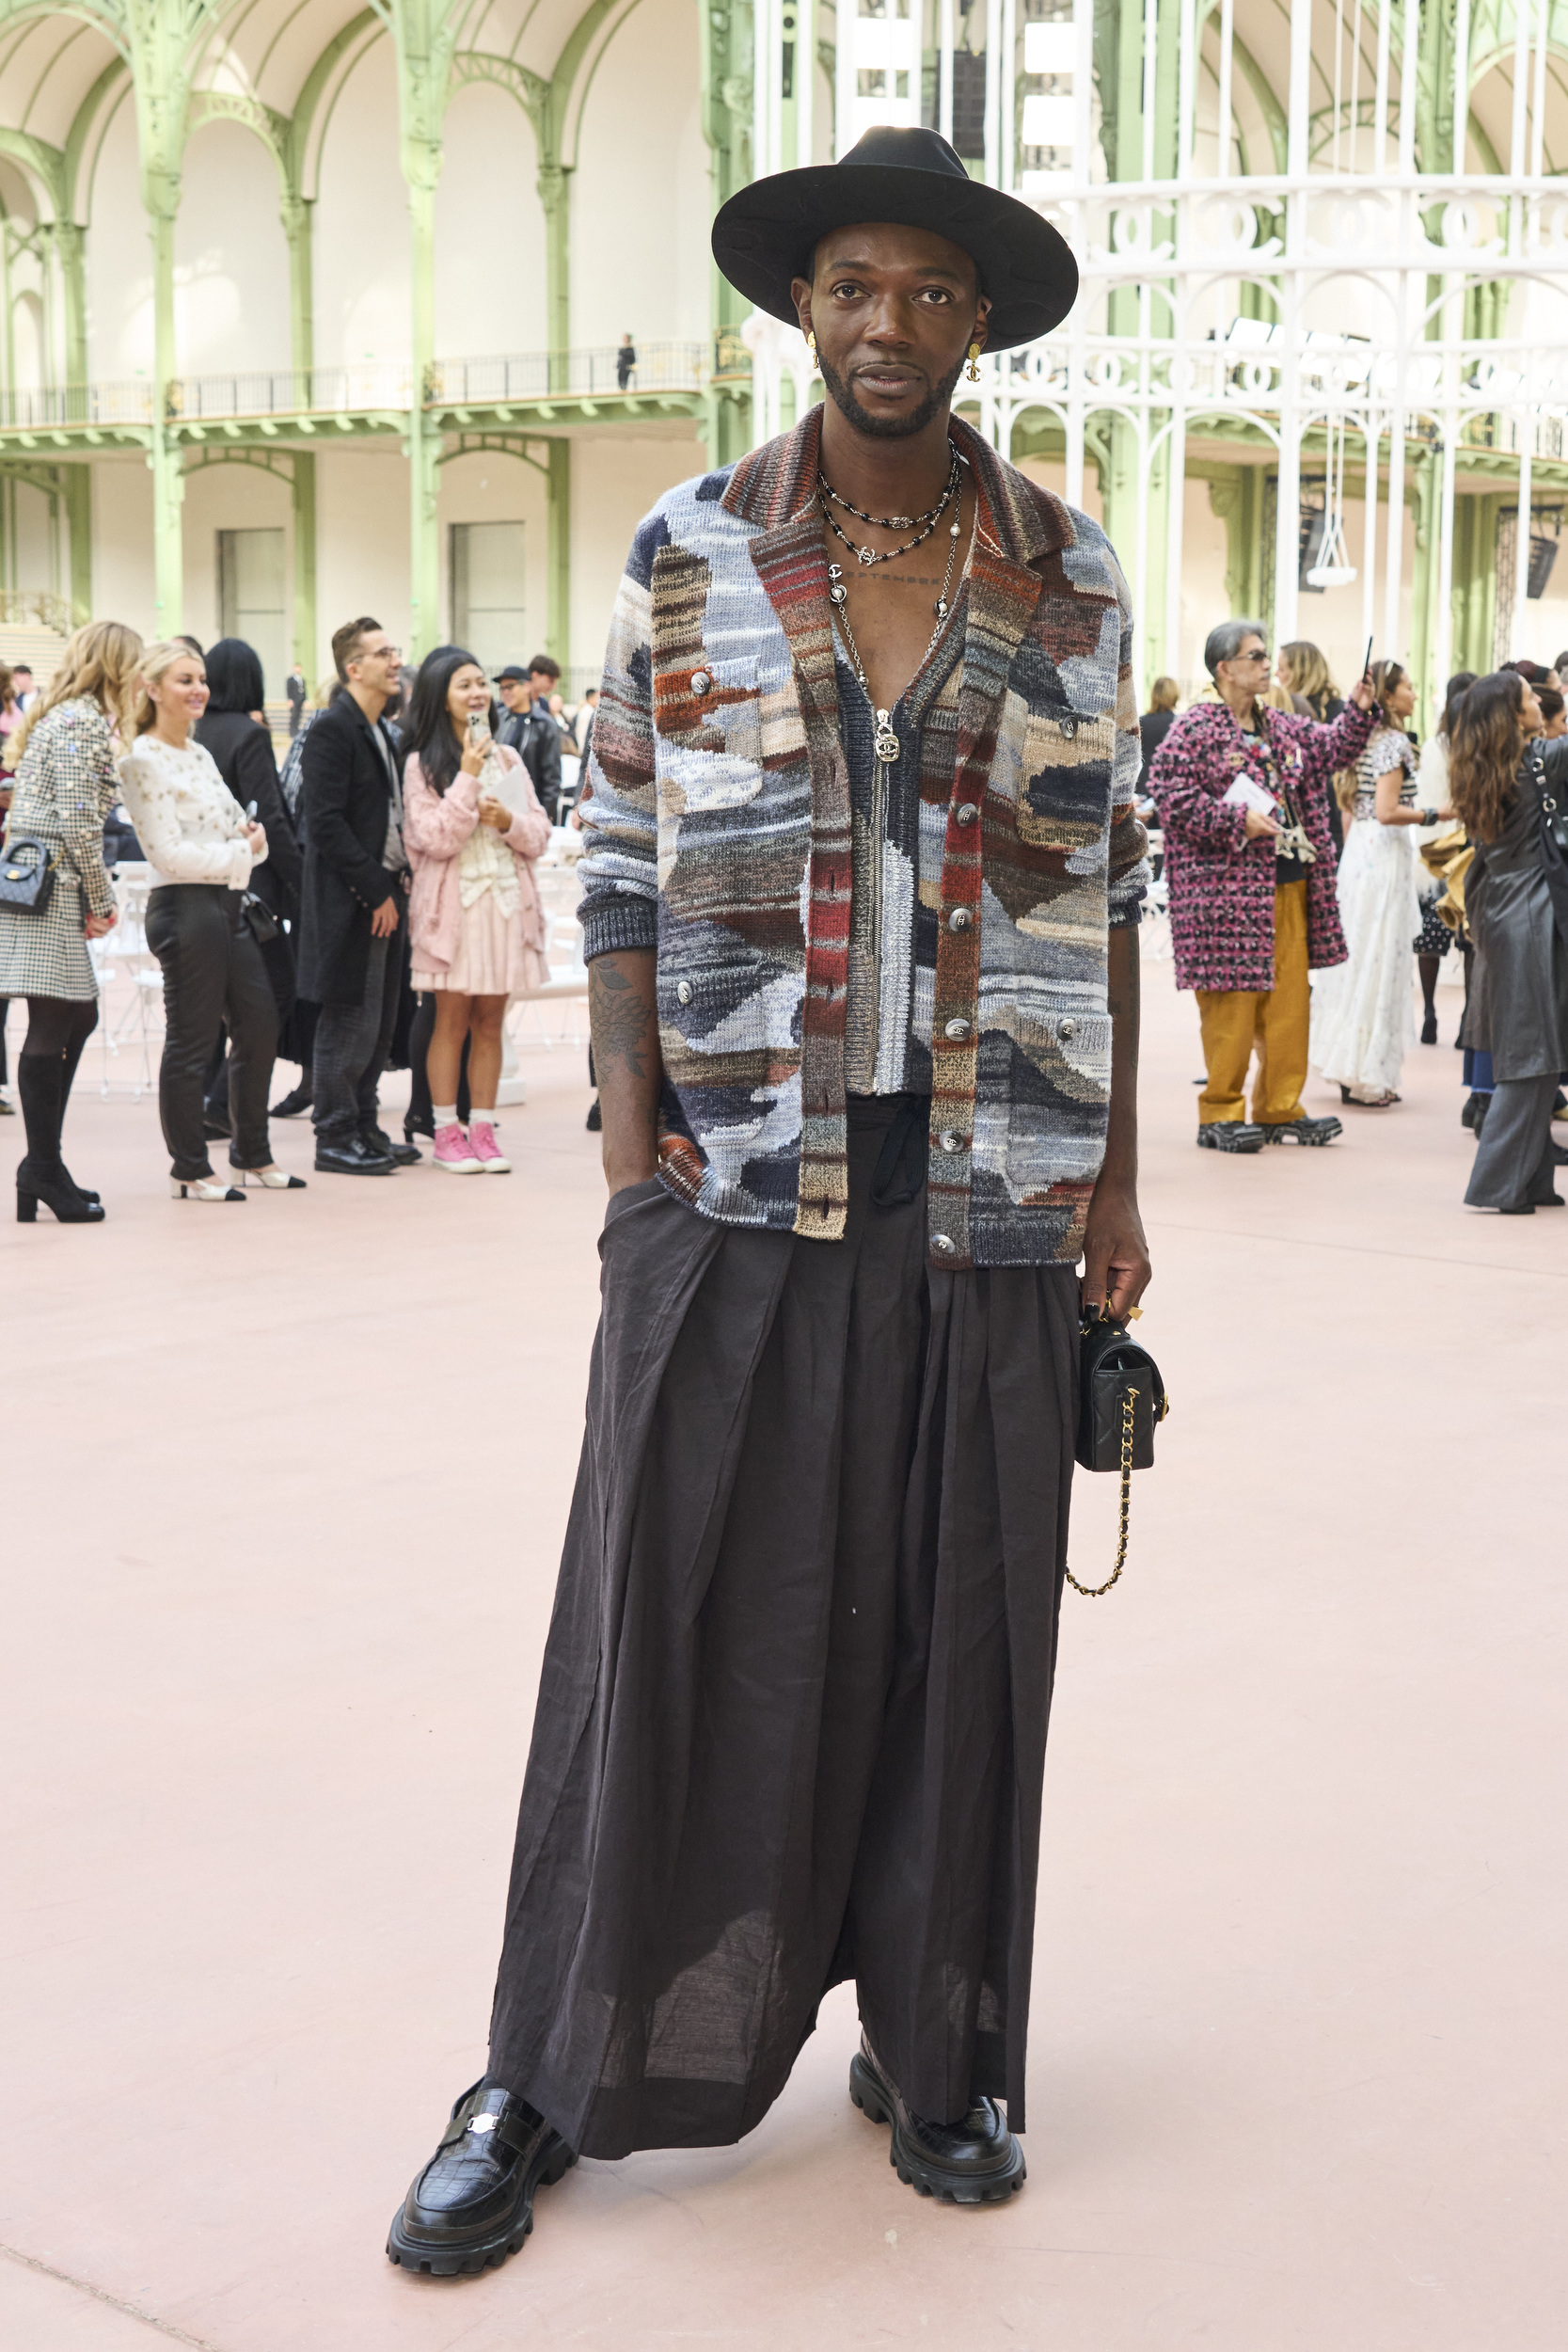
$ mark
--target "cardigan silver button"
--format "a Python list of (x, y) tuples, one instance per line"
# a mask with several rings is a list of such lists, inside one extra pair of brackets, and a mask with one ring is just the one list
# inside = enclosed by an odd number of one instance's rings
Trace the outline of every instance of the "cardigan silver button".
[(961, 931), (971, 927), (974, 919), (972, 911), (966, 907), (957, 907), (949, 914), (948, 926), (951, 931)]
[(946, 1022), (944, 1028), (944, 1035), (950, 1041), (958, 1042), (966, 1041), (972, 1033), (972, 1024), (967, 1018), (958, 1017)]
[(1058, 722), (1063, 735), (1070, 738), (1075, 736), (1078, 723), (1076, 716), (1069, 713), (1062, 716)]
[(956, 811), (957, 822), (961, 826), (968, 826), (974, 822), (979, 813), (977, 805), (974, 803), (964, 803), (959, 805)]
[(1062, 1019), (1058, 1025), (1058, 1037), (1065, 1041), (1069, 1041), (1075, 1035), (1077, 1025), (1074, 1019), (1068, 1017)]
[(964, 1136), (957, 1131), (948, 1130), (942, 1132), (940, 1138), (941, 1147), (944, 1153), (955, 1154), (961, 1152), (964, 1148)]
[(677, 984), (676, 994), (678, 1002), (683, 1006), (689, 1005), (691, 1001), (692, 995), (692, 990), (689, 983), (684, 980)]
[(942, 1256), (956, 1255), (956, 1244), (947, 1234), (936, 1232), (930, 1236), (932, 1249)]
[(700, 697), (705, 695), (712, 682), (710, 674), (705, 670), (699, 669), (691, 675), (690, 686), (693, 695)]

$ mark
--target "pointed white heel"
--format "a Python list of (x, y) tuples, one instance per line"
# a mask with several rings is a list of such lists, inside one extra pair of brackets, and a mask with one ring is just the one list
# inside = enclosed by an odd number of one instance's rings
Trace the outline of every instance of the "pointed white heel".
[(306, 1189), (305, 1180), (291, 1174), (275, 1165), (267, 1168), (256, 1169), (231, 1168), (231, 1173), (240, 1185), (255, 1184), (269, 1189)]
[(170, 1198), (178, 1200), (189, 1199), (206, 1201), (244, 1201), (244, 1191), (235, 1186), (227, 1186), (217, 1178), (185, 1181), (170, 1177), (169, 1182)]

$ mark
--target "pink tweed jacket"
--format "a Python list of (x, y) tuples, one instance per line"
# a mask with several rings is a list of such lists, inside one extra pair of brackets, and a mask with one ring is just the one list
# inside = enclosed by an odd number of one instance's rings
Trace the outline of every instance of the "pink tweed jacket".
[[(1169, 729), (1149, 768), (1148, 788), (1158, 805), (1164, 835), (1177, 986), (1210, 992), (1268, 992), (1274, 987), (1274, 900), (1275, 856), (1272, 841), (1244, 839), (1245, 809), (1224, 803), (1224, 795), (1243, 772), (1263, 785), (1262, 762), (1223, 701), (1194, 704)], [(1377, 707), (1365, 714), (1352, 704), (1330, 724), (1263, 707), (1258, 712), (1280, 770), (1296, 790), (1305, 828), (1318, 854), (1307, 876), (1309, 967), (1319, 970), (1348, 960), (1336, 896), (1336, 857), (1328, 821), (1327, 796), (1333, 772), (1353, 766), (1380, 719)]]
[[(404, 842), (413, 874), (409, 910), (413, 968), (436, 973), (449, 968), (456, 951), (462, 918), (457, 861), (462, 846), (478, 823), (479, 779), (459, 772), (444, 798), (426, 780), (420, 760), (411, 753), (404, 767)], [(514, 923), (521, 935), (528, 986), (547, 977), (544, 916), (531, 865), (549, 844), (550, 827), (515, 750), (501, 745), (498, 755), (508, 771), (522, 771), (527, 802), (502, 838), (515, 854), (520, 897)]]

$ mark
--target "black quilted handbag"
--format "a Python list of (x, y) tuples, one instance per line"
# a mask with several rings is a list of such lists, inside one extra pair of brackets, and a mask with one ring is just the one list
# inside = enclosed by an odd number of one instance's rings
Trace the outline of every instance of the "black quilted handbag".
[(1120, 1578), (1128, 1547), (1131, 1476), (1133, 1470), (1153, 1466), (1153, 1428), (1169, 1414), (1169, 1400), (1157, 1366), (1147, 1349), (1130, 1336), (1126, 1322), (1086, 1312), (1081, 1325), (1079, 1422), (1075, 1456), (1081, 1466), (1090, 1470), (1119, 1472), (1121, 1480), (1119, 1535), (1115, 1568), (1106, 1582), (1097, 1587), (1084, 1586), (1068, 1569), (1068, 1581), (1085, 1597), (1101, 1597)]
[(0, 905), (20, 913), (43, 914), (49, 903), (60, 853), (44, 841), (29, 836), (18, 836), (9, 841), (0, 861)]

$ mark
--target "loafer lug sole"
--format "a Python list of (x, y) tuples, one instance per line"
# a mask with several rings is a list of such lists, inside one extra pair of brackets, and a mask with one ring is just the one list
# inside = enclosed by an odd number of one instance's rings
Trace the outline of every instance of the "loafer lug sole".
[(404, 2210), (401, 2206), (390, 2228), (386, 2250), (390, 2263), (416, 2274), (436, 2278), (475, 2276), (501, 2265), (522, 2248), (534, 2227), (533, 2201), (538, 2188), (556, 2185), (578, 2161), (578, 2153), (553, 2133), (540, 2151), (527, 2175), (518, 2206), (507, 2221), (483, 2235), (447, 2245), (407, 2236), (403, 2230)]
[(891, 2125), (890, 2164), (903, 2184), (940, 2201), (967, 2205), (1004, 2201), (1022, 2188), (1027, 2173), (1022, 2150), (1014, 2142), (1016, 2164), (1002, 2172), (968, 2180), (957, 2178), (949, 2169), (936, 2166), (911, 2144), (875, 2078), (858, 2053), (850, 2066), (849, 2093), (852, 2104), (873, 2122)]

